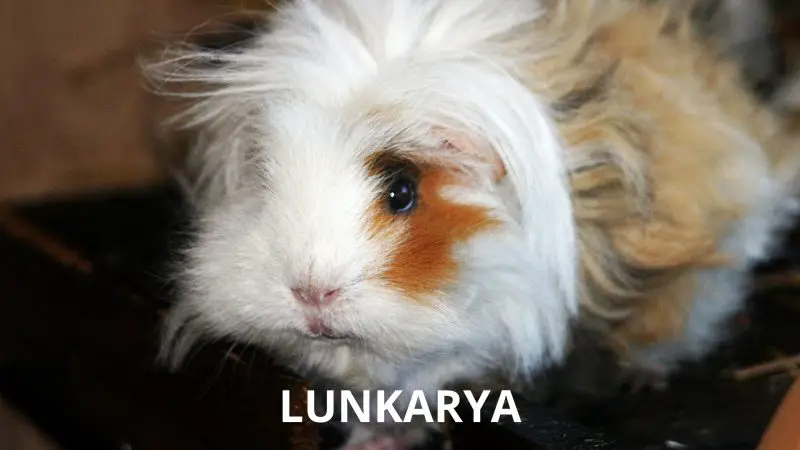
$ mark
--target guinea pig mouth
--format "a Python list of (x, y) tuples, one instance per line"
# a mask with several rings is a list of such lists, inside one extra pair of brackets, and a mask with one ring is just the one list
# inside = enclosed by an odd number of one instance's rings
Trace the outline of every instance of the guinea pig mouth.
[(317, 332), (311, 332), (307, 331), (303, 334), (308, 338), (319, 341), (351, 341), (360, 339), (355, 335), (347, 333), (342, 333), (334, 331), (326, 327), (326, 328)]
[(340, 333), (335, 331), (330, 328), (326, 321), (315, 315), (310, 315), (306, 317), (306, 328), (304, 333), (306, 336), (316, 340), (323, 340), (336, 341), (354, 339), (355, 336), (345, 333)]
[(344, 334), (338, 334), (328, 331), (317, 334), (310, 335), (312, 339), (325, 340), (337, 341), (346, 340), (350, 340), (355, 339), (355, 336), (348, 335)]

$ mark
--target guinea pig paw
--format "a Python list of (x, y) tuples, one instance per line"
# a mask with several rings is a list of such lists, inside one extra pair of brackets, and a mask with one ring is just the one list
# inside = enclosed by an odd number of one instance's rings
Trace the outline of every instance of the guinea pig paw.
[(344, 447), (344, 450), (411, 450), (411, 448), (404, 443), (403, 440), (395, 436), (387, 435), (377, 435), (367, 440)]
[(668, 390), (669, 386), (669, 377), (667, 372), (665, 371), (649, 369), (639, 369), (630, 374), (627, 385), (629, 386), (628, 393), (635, 394), (645, 391), (662, 392)]
[[(407, 428), (394, 429), (379, 431), (362, 428), (357, 428), (351, 436), (348, 442), (338, 450), (413, 450), (418, 448), (422, 445), (426, 445), (429, 441), (429, 430), (423, 427), (411, 427)], [(443, 449), (449, 449), (449, 440), (443, 444)]]

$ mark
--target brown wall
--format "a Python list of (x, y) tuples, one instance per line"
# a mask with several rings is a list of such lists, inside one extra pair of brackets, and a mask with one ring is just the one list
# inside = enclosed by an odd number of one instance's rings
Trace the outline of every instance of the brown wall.
[(164, 176), (165, 171), (161, 160), (180, 145), (162, 132), (159, 124), (165, 115), (164, 101), (156, 99), (145, 90), (137, 59), (149, 55), (167, 40), (177, 38), (212, 19), (231, 20), (233, 11), (244, 3), (263, 6), (264, 1), (224, 0), (0, 0), (0, 155), (0, 200), (71, 194), (105, 188), (147, 184)]

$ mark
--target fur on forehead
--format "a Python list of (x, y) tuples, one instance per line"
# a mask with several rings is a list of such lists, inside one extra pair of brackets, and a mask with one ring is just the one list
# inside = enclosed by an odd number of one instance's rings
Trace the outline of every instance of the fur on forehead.
[(261, 123), (250, 125), (253, 145), (265, 151), (261, 152), (262, 163), (283, 165), (286, 161), (297, 160), (305, 151), (315, 155), (311, 160), (317, 160), (324, 155), (333, 164), (352, 164), (369, 166), (376, 157), (390, 154), (394, 158), (414, 165), (448, 171), (452, 175), (459, 174), (461, 182), (488, 189), (506, 174), (503, 162), (482, 137), (471, 130), (460, 130), (429, 123), (414, 116), (399, 106), (381, 106), (356, 102), (339, 108), (320, 108), (318, 104), (306, 99), (296, 99), (271, 105)]

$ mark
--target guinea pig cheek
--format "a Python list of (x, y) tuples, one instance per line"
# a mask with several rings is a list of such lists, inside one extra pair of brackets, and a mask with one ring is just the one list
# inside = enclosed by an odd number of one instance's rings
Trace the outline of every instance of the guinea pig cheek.
[(418, 206), (407, 214), (392, 214), (387, 208), (384, 199), (380, 198), (376, 200), (369, 218), (372, 238), (388, 244), (390, 250), (378, 277), (382, 283), (397, 292), (401, 293), (403, 298), (416, 303), (425, 304), (442, 293), (458, 279), (459, 265), (456, 256), (456, 247), (476, 235), (500, 224), (486, 207), (458, 202), (450, 193), (464, 183), (454, 173), (444, 168), (434, 167), (423, 167), (420, 172), (417, 185)]

